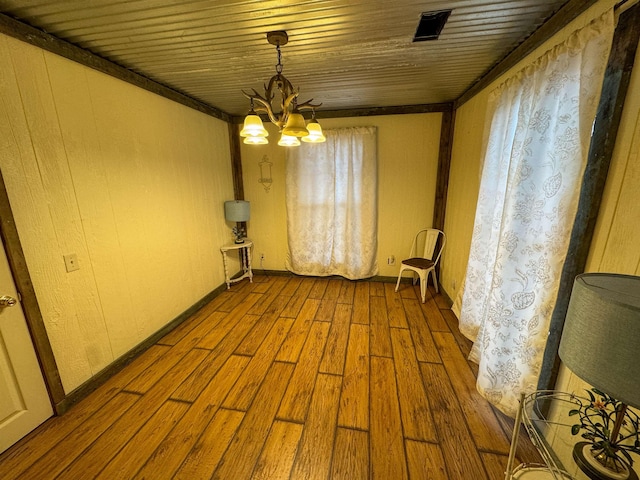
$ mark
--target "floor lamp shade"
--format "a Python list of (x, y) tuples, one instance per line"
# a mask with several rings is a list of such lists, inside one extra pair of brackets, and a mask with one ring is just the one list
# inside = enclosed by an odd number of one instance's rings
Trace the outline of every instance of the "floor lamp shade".
[(250, 216), (250, 204), (248, 201), (238, 200), (232, 201), (225, 201), (225, 218), (227, 221), (238, 222), (245, 222), (249, 220)]
[(630, 406), (640, 408), (640, 382), (639, 378), (640, 356), (640, 277), (615, 274), (591, 273), (579, 275), (575, 280), (559, 349), (559, 355), (565, 365), (587, 383)]

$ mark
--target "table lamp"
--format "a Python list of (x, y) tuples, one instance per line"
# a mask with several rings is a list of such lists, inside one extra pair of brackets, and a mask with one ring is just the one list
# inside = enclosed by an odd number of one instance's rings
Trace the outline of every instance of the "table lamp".
[[(232, 222), (245, 222), (249, 220), (250, 216), (250, 202), (242, 200), (234, 200), (232, 201), (225, 201), (224, 205), (225, 211), (225, 220)], [(235, 243), (238, 244), (244, 243), (244, 238), (246, 235), (245, 225), (237, 225), (233, 227), (232, 231), (235, 237)]]
[[(627, 275), (604, 273), (589, 273), (576, 276), (559, 348), (559, 355), (564, 364), (579, 377), (591, 385), (590, 400), (572, 414), (580, 414), (581, 424), (574, 426), (573, 434), (583, 430), (583, 436), (590, 442), (580, 442), (573, 448), (573, 457), (582, 471), (592, 479), (638, 479), (631, 467), (632, 460), (629, 453), (640, 453), (640, 440), (638, 432), (638, 415), (626, 407), (640, 408), (640, 277)], [(610, 419), (613, 427), (608, 424)]]

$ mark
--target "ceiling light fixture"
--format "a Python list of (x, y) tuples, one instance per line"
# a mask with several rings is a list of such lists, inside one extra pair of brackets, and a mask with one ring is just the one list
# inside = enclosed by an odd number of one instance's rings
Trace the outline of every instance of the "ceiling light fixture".
[[(276, 73), (264, 87), (264, 97), (254, 89), (252, 94), (243, 90), (243, 94), (251, 100), (251, 108), (249, 114), (245, 117), (244, 126), (240, 134), (246, 144), (264, 144), (269, 142), (266, 138), (268, 134), (256, 112), (262, 112), (267, 114), (271, 122), (278, 127), (283, 137), (287, 136), (296, 138), (296, 142), (279, 140), (279, 145), (291, 146), (300, 144), (298, 138), (306, 142), (318, 143), (326, 140), (319, 124), (315, 119), (315, 108), (323, 104), (313, 104), (311, 99), (298, 105), (297, 99), (299, 92), (282, 73), (283, 68), (280, 47), (288, 43), (288, 34), (284, 31), (267, 32), (267, 39), (269, 43), (276, 46), (277, 56)], [(312, 118), (309, 125), (305, 125), (305, 121), (300, 111), (312, 109)], [(280, 112), (274, 112), (273, 101), (277, 92), (280, 97)]]

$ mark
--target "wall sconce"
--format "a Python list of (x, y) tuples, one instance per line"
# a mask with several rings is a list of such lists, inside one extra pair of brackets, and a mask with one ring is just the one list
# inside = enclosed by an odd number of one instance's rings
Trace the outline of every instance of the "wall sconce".
[(266, 192), (268, 193), (270, 189), (272, 182), (272, 177), (271, 170), (272, 162), (270, 162), (268, 156), (264, 155), (262, 159), (259, 163), (260, 171), (260, 177), (258, 182), (262, 184)]

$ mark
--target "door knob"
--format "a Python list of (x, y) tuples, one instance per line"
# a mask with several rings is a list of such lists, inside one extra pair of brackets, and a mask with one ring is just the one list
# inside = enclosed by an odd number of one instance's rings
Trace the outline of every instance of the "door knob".
[(5, 296), (0, 297), (0, 307), (9, 307), (14, 306), (17, 302), (17, 300), (13, 297), (7, 295), (3, 295)]

